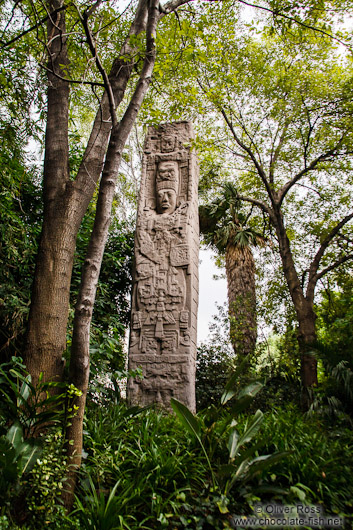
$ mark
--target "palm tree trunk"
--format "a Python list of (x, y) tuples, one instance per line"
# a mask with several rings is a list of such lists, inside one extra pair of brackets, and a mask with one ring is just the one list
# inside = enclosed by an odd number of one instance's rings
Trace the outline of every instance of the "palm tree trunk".
[(228, 298), (230, 322), (230, 339), (236, 355), (240, 362), (246, 356), (254, 351), (256, 343), (257, 335), (256, 301), (255, 280), (255, 264), (251, 248), (238, 246), (228, 243), (226, 250), (226, 271), (228, 291)]

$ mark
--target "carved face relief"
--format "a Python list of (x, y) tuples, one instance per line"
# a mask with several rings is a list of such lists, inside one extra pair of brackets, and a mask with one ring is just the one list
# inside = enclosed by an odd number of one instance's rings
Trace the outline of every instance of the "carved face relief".
[(157, 182), (160, 181), (173, 181), (178, 182), (178, 166), (177, 162), (173, 161), (161, 161), (158, 166), (157, 173)]
[(163, 152), (170, 152), (174, 150), (175, 140), (176, 139), (172, 136), (168, 136), (166, 135), (162, 138), (161, 147)]
[(138, 293), (141, 298), (149, 298), (152, 296), (153, 292), (153, 287), (151, 283), (146, 281), (141, 281), (138, 289)]
[(157, 212), (160, 214), (169, 214), (175, 211), (177, 200), (177, 196), (179, 184), (179, 169), (177, 161), (161, 161), (158, 165), (156, 178)]
[(173, 213), (176, 207), (177, 197), (176, 192), (172, 189), (162, 189), (157, 192), (157, 212), (161, 214), (168, 214)]
[(175, 336), (173, 337), (168, 337), (163, 339), (162, 342), (162, 353), (165, 354), (170, 354), (175, 353), (176, 345), (176, 338)]
[(158, 348), (156, 339), (153, 337), (151, 337), (144, 335), (142, 337), (142, 346), (141, 350), (143, 353), (150, 354), (156, 354), (157, 352), (157, 348)]

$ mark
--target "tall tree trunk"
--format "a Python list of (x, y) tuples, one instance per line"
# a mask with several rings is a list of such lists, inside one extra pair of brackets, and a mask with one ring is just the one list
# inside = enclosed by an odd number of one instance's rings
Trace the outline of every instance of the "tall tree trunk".
[(230, 320), (230, 338), (235, 353), (240, 361), (246, 356), (254, 351), (256, 343), (257, 335), (256, 301), (255, 278), (255, 265), (251, 247), (241, 247), (228, 243), (225, 256), (226, 260), (226, 270), (228, 293), (228, 300)]
[[(43, 370), (46, 379), (61, 379), (63, 366), (62, 355), (66, 345), (66, 328), (68, 313), (69, 292), (74, 246), (74, 242), (71, 234), (70, 221), (65, 213), (65, 199), (66, 185), (69, 180), (68, 155), (68, 124), (69, 84), (49, 72), (48, 77), (47, 108), (47, 121), (45, 141), (45, 153), (43, 182), (44, 208), (43, 226), (37, 260), (28, 326), (25, 361), (35, 383), (38, 379), (39, 373)], [(49, 17), (47, 25), (48, 43), (48, 68), (56, 72), (61, 76), (65, 76), (68, 63), (66, 39), (65, 12), (64, 10)], [(53, 11), (61, 7), (63, 3), (53, 0), (49, 4), (49, 9)]]
[(308, 408), (310, 401), (308, 389), (317, 385), (317, 359), (310, 353), (317, 340), (315, 325), (316, 317), (313, 307), (313, 301), (306, 298), (299, 280), (295, 267), (293, 258), (290, 247), (290, 243), (286, 233), (281, 212), (277, 212), (276, 216), (272, 221), (275, 225), (276, 230), (279, 242), (279, 248), (283, 266), (283, 270), (295, 309), (299, 326), (298, 329), (298, 340), (301, 359), (301, 379), (304, 391), (303, 396), (303, 407)]
[(72, 384), (81, 391), (81, 395), (76, 398), (74, 404), (77, 408), (77, 413), (72, 419), (66, 433), (67, 451), (70, 466), (63, 498), (66, 509), (70, 510), (72, 506), (77, 473), (81, 464), (83, 419), (89, 379), (89, 353), (90, 331), (93, 309), (100, 270), (111, 218), (111, 211), (115, 192), (115, 188), (123, 149), (134, 124), (151, 79), (155, 60), (155, 52), (154, 39), (158, 18), (158, 0), (152, 0), (150, 4), (147, 28), (145, 61), (134, 93), (127, 109), (121, 121), (113, 130), (109, 144), (102, 176), (97, 204), (95, 221), (90, 240), (84, 265), (77, 304), (75, 311), (69, 379)]
[[(64, 9), (48, 20), (48, 48), (49, 52), (48, 75), (47, 119), (43, 188), (44, 211), (42, 232), (38, 251), (29, 318), (27, 326), (27, 337), (24, 355), (25, 362), (35, 384), (42, 371), (46, 380), (61, 380), (63, 373), (62, 355), (65, 350), (69, 305), (71, 277), (77, 236), (80, 225), (92, 197), (101, 173), (112, 125), (107, 93), (103, 95), (81, 165), (75, 180), (70, 182), (68, 156), (68, 129), (69, 83), (59, 78), (56, 74), (66, 77), (68, 61), (65, 31), (65, 12)], [(117, 59), (113, 63), (110, 75), (110, 81), (116, 105), (122, 101), (132, 70), (136, 50), (130, 43), (130, 36), (139, 34), (145, 29), (147, 18), (147, 9), (145, 0), (140, 0), (129, 33)], [(49, 6), (52, 11), (61, 7), (62, 3), (53, 0)]]

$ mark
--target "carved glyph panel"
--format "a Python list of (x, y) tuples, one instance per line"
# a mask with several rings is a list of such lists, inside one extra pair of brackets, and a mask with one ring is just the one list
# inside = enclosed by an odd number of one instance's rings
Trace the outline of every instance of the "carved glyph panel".
[(197, 202), (198, 170), (196, 155), (190, 145), (193, 138), (192, 125), (186, 121), (149, 128), (145, 145), (135, 241), (135, 262), (133, 283), (131, 329), (129, 353), (129, 365), (131, 369), (142, 367), (144, 377), (142, 381), (130, 380), (128, 387), (129, 402), (143, 405), (155, 402), (169, 408), (170, 398), (174, 396), (195, 410), (196, 319), (198, 292), (198, 206)]

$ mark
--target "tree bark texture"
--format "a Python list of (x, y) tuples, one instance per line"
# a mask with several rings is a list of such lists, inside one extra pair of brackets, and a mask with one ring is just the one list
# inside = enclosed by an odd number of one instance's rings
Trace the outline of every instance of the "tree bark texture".
[(257, 334), (256, 303), (255, 276), (255, 264), (251, 248), (228, 243), (225, 254), (229, 312), (230, 320), (230, 337), (233, 348), (239, 362), (247, 355), (253, 353), (256, 344)]
[(89, 379), (89, 351), (90, 329), (99, 275), (105, 246), (111, 219), (111, 213), (119, 167), (124, 146), (133, 126), (150, 82), (155, 60), (154, 37), (158, 20), (158, 0), (154, 0), (150, 3), (147, 27), (147, 40), (145, 61), (134, 93), (126, 111), (121, 121), (113, 130), (110, 139), (101, 180), (94, 224), (83, 269), (79, 293), (75, 311), (69, 378), (70, 382), (83, 393), (75, 399), (74, 404), (79, 409), (72, 419), (66, 433), (66, 445), (70, 468), (67, 478), (65, 491), (63, 498), (67, 510), (72, 507), (77, 471), (81, 464), (83, 418)]

